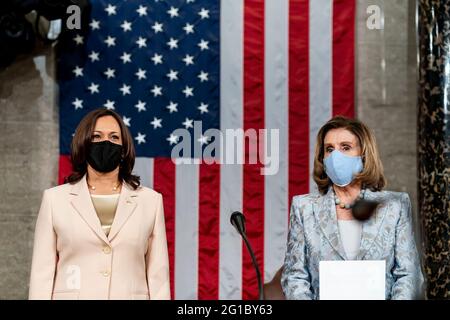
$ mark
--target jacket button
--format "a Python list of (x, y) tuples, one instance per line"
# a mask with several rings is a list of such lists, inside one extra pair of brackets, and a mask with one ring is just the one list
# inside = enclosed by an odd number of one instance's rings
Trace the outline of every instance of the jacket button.
[(111, 248), (107, 246), (103, 247), (102, 251), (106, 254), (110, 254), (111, 252)]
[(108, 271), (103, 271), (102, 274), (103, 276), (108, 277), (110, 274), (110, 272)]

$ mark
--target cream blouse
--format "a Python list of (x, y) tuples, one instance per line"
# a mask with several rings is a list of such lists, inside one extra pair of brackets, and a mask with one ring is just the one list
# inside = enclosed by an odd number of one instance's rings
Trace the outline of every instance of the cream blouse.
[(101, 223), (102, 228), (106, 235), (108, 235), (110, 231), (115, 215), (117, 207), (120, 194), (102, 195), (97, 195), (91, 194), (91, 198), (98, 217)]

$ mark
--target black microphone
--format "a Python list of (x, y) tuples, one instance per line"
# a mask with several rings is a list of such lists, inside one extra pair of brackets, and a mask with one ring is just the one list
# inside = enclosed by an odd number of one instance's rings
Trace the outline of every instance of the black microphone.
[(369, 200), (361, 199), (356, 201), (352, 209), (352, 214), (355, 219), (361, 221), (365, 221), (371, 218), (375, 213), (378, 206), (382, 204), (382, 202), (373, 200)]
[(236, 229), (240, 234), (245, 234), (245, 219), (244, 215), (240, 212), (236, 212), (233, 212), (230, 218), (230, 221), (231, 223)]
[(251, 246), (246, 236), (245, 223), (245, 216), (240, 212), (236, 211), (231, 214), (230, 221), (231, 223), (242, 237), (250, 254), (256, 272), (258, 284), (259, 296), (259, 300), (264, 300), (263, 286), (260, 272), (258, 264), (255, 256)]

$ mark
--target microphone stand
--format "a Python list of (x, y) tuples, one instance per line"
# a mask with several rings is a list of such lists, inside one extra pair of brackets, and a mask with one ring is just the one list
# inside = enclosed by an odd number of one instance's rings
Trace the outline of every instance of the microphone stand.
[(263, 284), (262, 283), (261, 276), (258, 264), (255, 255), (249, 242), (246, 236), (245, 227), (245, 216), (241, 212), (235, 211), (230, 218), (231, 223), (242, 237), (251, 257), (253, 265), (255, 269), (257, 277), (258, 285), (259, 296), (259, 300), (264, 300)]
[(259, 300), (264, 300), (263, 284), (262, 283), (261, 276), (258, 264), (255, 256), (251, 246), (245, 234), (246, 233), (240, 233), (243, 239), (250, 254), (252, 261), (254, 267), (256, 272), (258, 282)]

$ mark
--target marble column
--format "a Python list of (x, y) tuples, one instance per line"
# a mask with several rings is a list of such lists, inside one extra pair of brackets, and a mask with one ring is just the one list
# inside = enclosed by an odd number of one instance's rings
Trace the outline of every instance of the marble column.
[(449, 102), (450, 86), (450, 0), (419, 0), (419, 39), (420, 65), (418, 125), (418, 169), (419, 179), (418, 183), (419, 207), (423, 230), (424, 242), (424, 254), (425, 272), (427, 280), (427, 299), (450, 299), (450, 190), (449, 186), (450, 174), (450, 106)]

